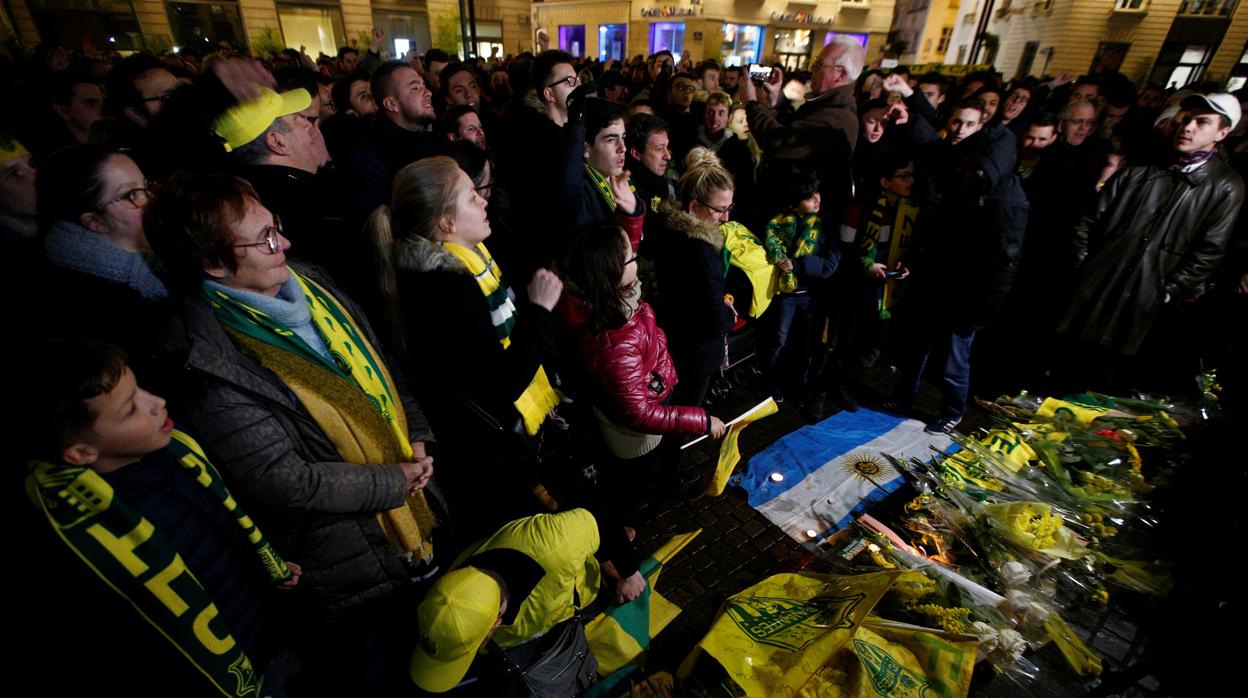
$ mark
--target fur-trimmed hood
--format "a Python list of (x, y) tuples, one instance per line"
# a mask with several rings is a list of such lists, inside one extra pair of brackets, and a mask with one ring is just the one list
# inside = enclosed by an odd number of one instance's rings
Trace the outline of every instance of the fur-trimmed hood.
[(526, 107), (536, 112), (545, 118), (548, 118), (545, 111), (545, 104), (539, 96), (536, 89), (531, 89), (524, 96), (523, 102)]
[(666, 228), (683, 234), (693, 239), (704, 241), (709, 244), (717, 251), (721, 251), (724, 246), (724, 235), (718, 226), (701, 220), (690, 213), (682, 209), (676, 200), (664, 199), (660, 204), (657, 211), (662, 223)]
[(439, 271), (456, 272), (470, 275), (469, 271), (463, 263), (439, 244), (420, 237), (412, 237), (395, 240), (393, 248), (394, 262), (397, 269), (415, 272), (426, 272)]

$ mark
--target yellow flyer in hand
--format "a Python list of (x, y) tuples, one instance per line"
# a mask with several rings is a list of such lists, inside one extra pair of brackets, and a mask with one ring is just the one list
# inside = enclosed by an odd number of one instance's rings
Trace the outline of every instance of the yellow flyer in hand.
[(774, 414), (779, 410), (774, 400), (770, 397), (730, 422), (720, 446), (717, 468), (714, 476), (708, 484), (705, 493), (710, 496), (718, 496), (722, 494), (733, 472), (741, 458), (739, 447), (739, 436), (742, 430), (753, 422)]

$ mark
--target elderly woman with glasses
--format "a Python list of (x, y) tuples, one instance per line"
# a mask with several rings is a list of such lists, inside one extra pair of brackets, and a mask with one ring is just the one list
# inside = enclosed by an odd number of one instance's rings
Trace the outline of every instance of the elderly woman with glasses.
[(652, 247), (661, 302), (658, 312), (659, 323), (667, 333), (671, 352), (680, 381), (673, 396), (674, 404), (699, 407), (705, 398), (712, 376), (720, 369), (726, 358), (725, 336), (734, 326), (736, 313), (725, 292), (724, 281), (728, 266), (724, 253), (725, 237), (719, 226), (729, 221), (733, 209), (734, 181), (716, 155), (704, 146), (690, 151), (686, 161), (686, 171), (677, 182), (678, 200), (663, 200), (657, 209), (658, 218)]
[(180, 365), (185, 417), (234, 490), (247, 498), (251, 511), (283, 554), (301, 562), (304, 576), (291, 598), (297, 609), (297, 632), (308, 673), (326, 670), (322, 691), (389, 694), (405, 675), (404, 646), (412, 636), (404, 619), (415, 581), (433, 572), (432, 514), (423, 491), (432, 474), (431, 433), (421, 411), (391, 367), (361, 310), (320, 271), (286, 258), (290, 243), (282, 234), (280, 221), (261, 204), (254, 189), (242, 179), (223, 176), (178, 176), (163, 184), (143, 220), (180, 299), (181, 315), (165, 342), (171, 362)]
[(115, 343), (126, 349), (139, 373), (152, 352), (153, 340), (174, 309), (165, 283), (153, 270), (145, 256), (149, 249), (141, 217), (149, 197), (147, 180), (131, 158), (92, 144), (66, 148), (50, 156), (39, 169), (36, 187), (37, 215), (50, 268), (47, 280), (55, 300), (44, 305), (46, 315), (36, 319), (37, 332), (58, 336), (73, 335)]

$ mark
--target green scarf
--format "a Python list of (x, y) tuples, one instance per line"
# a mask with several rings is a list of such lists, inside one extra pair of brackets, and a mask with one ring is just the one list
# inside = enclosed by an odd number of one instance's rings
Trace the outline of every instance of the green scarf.
[[(345, 309), (323, 287), (291, 270), (291, 274), (298, 282), (309, 305), (314, 325), (334, 360), (326, 360), (293, 332), (262, 312), (221, 291), (202, 287), (218, 321), (228, 330), (260, 343), (250, 347), (235, 337), (236, 344), (282, 378), (330, 440), (345, 463), (370, 464), (410, 461), (414, 454), (407, 434), (406, 417), (390, 374), (376, 352)], [(422, 490), (408, 496), (403, 505), (376, 515), (388, 538), (398, 550), (429, 562), (433, 555), (430, 533), (436, 522)], [(298, 367), (285, 359), (291, 356), (301, 358), (358, 388), (389, 428), (389, 444), (378, 443), (368, 425), (368, 418), (349, 409), (351, 401), (304, 380)], [(265, 353), (263, 345), (282, 350), (286, 355)]]
[[(615, 211), (617, 207), (613, 189), (608, 177), (598, 171), (588, 163), (584, 163), (585, 171), (597, 190), (601, 194), (608, 205), (611, 211)], [(630, 179), (629, 184), (630, 191), (637, 191)]]
[(276, 346), (322, 366), (359, 387), (389, 423), (407, 458), (412, 454), (406, 436), (406, 425), (396, 418), (400, 412), (386, 372), (376, 352), (347, 313), (332, 296), (317, 284), (299, 275), (293, 269), (289, 272), (298, 282), (310, 307), (314, 326), (331, 354), (332, 362), (327, 360), (289, 329), (281, 325), (266, 314), (223, 292), (203, 286), (203, 292), (221, 325), (264, 342)]
[[(86, 468), (40, 462), (28, 463), (27, 493), (52, 526), (57, 535), (101, 579), (124, 598), (226, 696), (259, 696), (261, 680), (252, 664), (225, 626), (215, 605), (161, 531), (125, 504), (99, 474)], [(234, 517), (241, 533), (250, 541), (271, 581), (275, 583), (292, 578), (289, 568), (224, 486), (220, 476), (191, 437), (174, 429), (169, 446), (181, 466), (194, 475), (197, 482), (211, 492)]]
[[(799, 221), (797, 213), (787, 213), (776, 216), (767, 224), (765, 245), (768, 261), (774, 264), (786, 259), (794, 260), (812, 254), (817, 250), (821, 235), (821, 221), (818, 213), (806, 213), (801, 216), (801, 230), (799, 235), (798, 229)], [(792, 293), (797, 290), (797, 281), (793, 270), (782, 272), (779, 282), (779, 287), (782, 292)]]
[[(869, 216), (864, 233), (859, 238), (860, 260), (864, 269), (868, 269), (875, 264), (883, 262), (889, 270), (895, 269), (907, 247), (914, 232), (914, 226), (920, 210), (907, 199), (901, 199), (897, 205), (894, 222), (891, 229), (887, 257), (882, 259), (878, 245), (883, 225), (888, 212), (887, 198), (881, 196), (877, 201)], [(880, 319), (887, 319), (891, 317), (891, 308), (895, 301), (896, 279), (887, 278), (884, 282), (877, 309)]]

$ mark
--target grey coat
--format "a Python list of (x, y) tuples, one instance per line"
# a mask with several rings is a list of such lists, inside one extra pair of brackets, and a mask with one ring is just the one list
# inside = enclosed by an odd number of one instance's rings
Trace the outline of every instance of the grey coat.
[[(365, 601), (381, 597), (406, 584), (411, 577), (407, 565), (385, 537), (375, 513), (402, 505), (407, 488), (404, 474), (397, 464), (360, 465), (341, 462), (330, 440), (294, 396), (275, 375), (238, 351), (203, 299), (198, 295), (183, 300), (182, 314), (173, 325), (165, 346), (167, 356), (182, 364), (178, 382), (186, 388), (184, 409), (187, 424), (248, 510), (285, 557), (302, 565), (303, 576), (293, 594), (303, 608), (316, 611), (320, 620), (331, 620), (339, 613)], [(360, 309), (317, 269), (291, 261), (291, 266), (329, 291), (351, 315), (374, 347), (382, 347)], [(392, 362), (387, 362), (400, 392), (412, 440), (434, 441), (421, 409), (410, 396)]]
[(1221, 260), (1245, 195), (1242, 179), (1217, 155), (1189, 174), (1170, 170), (1164, 166), (1134, 166), (1116, 174), (1101, 192), (1094, 209), (1076, 226), (1074, 255), (1077, 268), (1072, 301), (1059, 320), (1057, 330), (1128, 356), (1137, 352), (1167, 300), (1175, 304), (1202, 286)]

